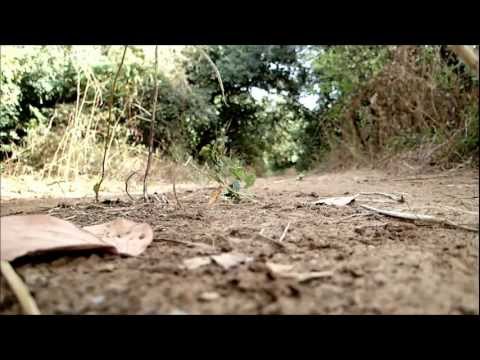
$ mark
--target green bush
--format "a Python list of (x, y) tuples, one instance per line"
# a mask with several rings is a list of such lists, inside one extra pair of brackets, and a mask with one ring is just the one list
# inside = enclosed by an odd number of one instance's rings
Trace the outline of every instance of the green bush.
[[(274, 171), (294, 167), (302, 171), (311, 168), (329, 152), (339, 139), (345, 139), (348, 112), (353, 112), (361, 131), (368, 134), (373, 129), (368, 100), (375, 92), (388, 93), (384, 106), (398, 109), (391, 104), (398, 100), (389, 87), (381, 87), (378, 79), (393, 77), (390, 83), (402, 85), (405, 80), (400, 73), (383, 73), (385, 67), (392, 64), (393, 55), (400, 47), (374, 46), (209, 46), (203, 48), (220, 72), (226, 99), (225, 103), (216, 73), (211, 64), (196, 47), (185, 47), (178, 62), (169, 69), (160, 57), (155, 139), (155, 146), (164, 156), (177, 157), (179, 151), (202, 161), (201, 150), (222, 140), (229, 155), (262, 171)], [(34, 169), (40, 167), (64, 131), (70, 128), (77, 108), (82, 110), (83, 118), (93, 114), (96, 122), (94, 143), (101, 146), (105, 139), (112, 82), (123, 52), (123, 46), (2, 46), (0, 56), (0, 152), (3, 158), (17, 156), (11, 152), (24, 142), (26, 164)], [(118, 79), (113, 101), (113, 121), (124, 129), (122, 134), (130, 145), (147, 145), (155, 87), (152, 55), (142, 47), (130, 46)], [(448, 125), (454, 130), (462, 125), (466, 130), (457, 151), (462, 154), (478, 148), (478, 106), (470, 108), (453, 70), (439, 66), (427, 81), (436, 94), (433, 104), (445, 103), (444, 107), (457, 110), (441, 114), (441, 118), (452, 118)], [(393, 148), (413, 146), (424, 139), (424, 134), (438, 134), (430, 128), (421, 133), (412, 127), (407, 133), (392, 137), (388, 145)], [(425, 46), (415, 56), (415, 67), (429, 66), (437, 61), (439, 47)], [(318, 96), (317, 106), (311, 111), (301, 104), (300, 97), (306, 93)], [(264, 90), (270, 98), (259, 101), (251, 95), (254, 88)], [(28, 143), (46, 144), (41, 153), (34, 155)], [(399, 89), (400, 97), (408, 97), (408, 89)], [(359, 106), (352, 103), (356, 96), (362, 100)], [(390, 116), (390, 125), (398, 117)], [(85, 129), (78, 136), (86, 136)], [(37, 140), (42, 136), (50, 139)]]

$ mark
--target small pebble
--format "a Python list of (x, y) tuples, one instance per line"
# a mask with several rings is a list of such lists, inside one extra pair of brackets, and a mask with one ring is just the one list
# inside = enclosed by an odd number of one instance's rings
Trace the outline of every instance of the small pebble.
[(203, 301), (212, 301), (218, 299), (220, 296), (221, 295), (216, 292), (205, 292), (200, 295), (199, 299)]
[(104, 272), (111, 272), (115, 269), (115, 265), (111, 263), (109, 263), (104, 265), (99, 268), (99, 271)]
[(104, 302), (105, 300), (105, 296), (101, 295), (97, 296), (96, 296), (91, 299), (91, 301), (94, 305), (98, 305)]

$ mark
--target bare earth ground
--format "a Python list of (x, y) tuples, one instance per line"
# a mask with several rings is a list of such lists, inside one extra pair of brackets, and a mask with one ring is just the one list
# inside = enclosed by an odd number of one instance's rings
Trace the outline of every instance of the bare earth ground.
[[(321, 175), (310, 175), (298, 182), (294, 176), (259, 179), (253, 189), (256, 202), (245, 199), (238, 204), (222, 199), (212, 208), (207, 206), (212, 188), (180, 187), (179, 197), (184, 209), (176, 209), (170, 189), (166, 195), (171, 202), (133, 203), (123, 196), (117, 201), (96, 204), (90, 199), (60, 199), (36, 200), (2, 199), (1, 216), (17, 213), (46, 213), (69, 220), (78, 225), (91, 225), (121, 217), (150, 224), (155, 230), (155, 239), (146, 252), (137, 258), (125, 258), (99, 254), (62, 255), (31, 259), (21, 259), (13, 263), (17, 272), (22, 276), (44, 314), (397, 314), (478, 314), (478, 233), (432, 224), (421, 224), (372, 214), (357, 205), (362, 203), (379, 208), (400, 210), (433, 215), (478, 228), (478, 201), (479, 191), (478, 172), (465, 170), (429, 177), (425, 174), (425, 180), (399, 180), (380, 172), (358, 171)], [(253, 261), (225, 270), (213, 263), (191, 270), (183, 268), (183, 260), (223, 252), (237, 252), (253, 257)], [(355, 194), (360, 192), (405, 193), (406, 203), (396, 203), (384, 197), (370, 197), (341, 208), (309, 204), (319, 197)], [(331, 271), (331, 275), (307, 281), (283, 278), (270, 271), (267, 262), (294, 266), (296, 271)], [(19, 314), (21, 310), (7, 284), (1, 281), (0, 314)], [(278, 240), (289, 222), (289, 229), (280, 247), (258, 235), (262, 229), (265, 237)], [(191, 246), (171, 240), (209, 244), (214, 248)]]

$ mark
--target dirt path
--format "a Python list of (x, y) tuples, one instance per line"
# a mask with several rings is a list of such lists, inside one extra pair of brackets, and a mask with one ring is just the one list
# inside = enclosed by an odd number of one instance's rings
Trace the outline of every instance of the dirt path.
[[(302, 181), (289, 177), (259, 179), (252, 191), (256, 196), (256, 202), (244, 200), (237, 205), (222, 199), (212, 208), (206, 207), (212, 189), (184, 190), (178, 193), (185, 210), (176, 210), (172, 204), (155, 203), (135, 207), (124, 201), (94, 207), (86, 200), (69, 200), (59, 207), (60, 200), (10, 200), (2, 202), (2, 216), (17, 213), (47, 212), (80, 225), (90, 225), (121, 216), (151, 224), (155, 231), (155, 240), (143, 255), (137, 258), (120, 258), (109, 255), (88, 254), (37, 259), (22, 259), (12, 264), (25, 280), (43, 313), (48, 314), (388, 314), (470, 314), (478, 312), (478, 233), (436, 225), (415, 224), (370, 213), (358, 206), (358, 202), (380, 208), (401, 210), (432, 215), (479, 228), (478, 201), (479, 191), (478, 172), (464, 171), (422, 180), (399, 180), (371, 171), (350, 171), (344, 173), (306, 176)], [(183, 260), (226, 252), (244, 254), (252, 260), (226, 270), (213, 262), (191, 270), (183, 267)], [(310, 206), (318, 197), (352, 195), (360, 192), (403, 193), (407, 202), (397, 203), (383, 196), (364, 197), (345, 207)], [(21, 312), (17, 302), (3, 280), (0, 286), (0, 314), (15, 314)], [(171, 240), (176, 240), (207, 244), (212, 247), (189, 246)], [(298, 273), (296, 278), (280, 276), (278, 270), (288, 271)], [(287, 224), (291, 224), (280, 245), (267, 239), (279, 240)], [(317, 273), (309, 280), (298, 275)]]

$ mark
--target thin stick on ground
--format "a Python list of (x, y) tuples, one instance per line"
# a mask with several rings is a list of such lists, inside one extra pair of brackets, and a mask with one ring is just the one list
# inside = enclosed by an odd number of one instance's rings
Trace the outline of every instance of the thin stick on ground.
[(398, 196), (391, 194), (379, 192), (360, 192), (359, 195), (369, 196), (374, 195), (383, 196), (391, 199), (397, 202), (405, 202), (405, 199), (403, 195)]
[(281, 236), (278, 241), (279, 242), (281, 243), (284, 239), (286, 236), (288, 230), (290, 226), (290, 222), (289, 221), (283, 232)]
[(210, 245), (202, 243), (194, 242), (184, 240), (180, 240), (165, 238), (154, 238), (155, 241), (164, 241), (176, 243), (188, 246), (189, 247), (198, 247), (204, 249), (204, 250), (215, 251), (214, 247)]
[(176, 164), (174, 164), (173, 168), (172, 185), (174, 197), (176, 201), (177, 206), (181, 209), (183, 209), (183, 208), (178, 198), (176, 190)]
[(31, 295), (28, 289), (22, 280), (14, 270), (11, 266), (9, 262), (2, 260), (0, 264), (1, 268), (1, 272), (9, 284), (13, 292), (17, 298), (23, 310), (26, 315), (39, 315), (41, 314), (35, 301)]
[(128, 48), (128, 44), (124, 47), (124, 51), (116, 74), (113, 81), (112, 86), (109, 107), (107, 134), (105, 141), (104, 153), (103, 155), (101, 176), (99, 181), (94, 187), (95, 194), (95, 198), (98, 203), (99, 197), (100, 188), (105, 176), (105, 165), (107, 156), (108, 148), (110, 142), (111, 130), (111, 121), (113, 104), (117, 80), (124, 62), (125, 56)]
[(266, 241), (276, 246), (283, 251), (286, 251), (286, 247), (283, 243), (276, 240), (272, 239), (269, 237), (264, 235), (264, 229), (260, 229), (262, 230), (257, 234), (256, 233), (256, 238), (260, 240)]
[(126, 193), (131, 200), (134, 201), (134, 198), (129, 194), (128, 189), (128, 183), (132, 176), (136, 174), (138, 172), (136, 171), (135, 171), (131, 173), (127, 178), (125, 182), (125, 189)]
[(152, 120), (150, 126), (149, 150), (144, 178), (143, 185), (143, 195), (144, 201), (147, 201), (147, 179), (150, 168), (151, 163), (151, 159), (153, 151), (153, 145), (155, 126), (155, 119), (157, 102), (158, 92), (158, 44), (155, 47), (155, 92), (153, 106), (152, 116)]
[(369, 206), (360, 204), (359, 206), (366, 209), (383, 215), (402, 219), (416, 221), (421, 221), (438, 224), (450, 226), (454, 228), (462, 229), (468, 231), (475, 232), (479, 232), (479, 229), (457, 224), (450, 221), (451, 220), (437, 218), (429, 215), (416, 214), (394, 211), (387, 210), (374, 208)]

